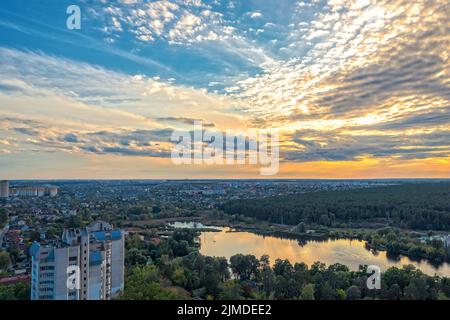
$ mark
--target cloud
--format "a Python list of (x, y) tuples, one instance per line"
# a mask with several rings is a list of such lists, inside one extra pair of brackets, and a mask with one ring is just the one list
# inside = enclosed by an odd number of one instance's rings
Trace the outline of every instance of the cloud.
[[(259, 120), (264, 119), (270, 122), (281, 114), (316, 114), (321, 117), (347, 117), (367, 114), (380, 107), (388, 108), (384, 103), (391, 99), (399, 100), (409, 96), (437, 96), (448, 101), (449, 85), (449, 61), (446, 48), (450, 45), (447, 29), (448, 18), (444, 13), (449, 4), (445, 0), (433, 1), (422, 0), (418, 1), (380, 1), (357, 6), (354, 1), (328, 1), (328, 11), (317, 14), (317, 18), (309, 23), (307, 33), (297, 32), (298, 37), (292, 49), (297, 51), (298, 46), (309, 48), (305, 55), (292, 57), (276, 66), (270, 68), (265, 73), (238, 82), (237, 96), (247, 101), (249, 113), (254, 113)], [(293, 51), (287, 55), (295, 55)]]
[(254, 19), (263, 17), (263, 14), (259, 12), (249, 12), (248, 14), (250, 18)]
[[(137, 2), (138, 1), (123, 3), (112, 3), (104, 7), (99, 8), (95, 11), (100, 11), (104, 14), (106, 27), (103, 29), (107, 33), (121, 33), (125, 27), (129, 33), (134, 34), (137, 39), (143, 42), (153, 42), (159, 39), (163, 39), (172, 43), (185, 44), (209, 40), (216, 40), (220, 38), (225, 38), (229, 35), (221, 29), (222, 17), (221, 13), (212, 11), (210, 6), (199, 0), (193, 1), (183, 1), (171, 0), (167, 1)], [(116, 27), (120, 24), (120, 28)]]
[[(143, 129), (131, 130), (118, 129), (114, 130), (92, 131), (82, 131), (53, 126), (44, 126), (44, 124), (34, 121), (22, 120), (18, 118), (0, 118), (3, 130), (15, 131), (25, 136), (32, 137), (23, 139), (19, 137), (10, 141), (4, 140), (2, 144), (9, 145), (18, 141), (23, 146), (31, 145), (34, 148), (38, 147), (42, 152), (57, 151), (75, 153), (112, 154), (127, 156), (139, 156), (166, 157), (170, 155), (172, 143), (170, 139), (173, 129), (168, 128), (164, 129), (142, 130)], [(19, 123), (24, 127), (13, 127)]]
[[(137, 49), (145, 51), (157, 44), (169, 51), (182, 49), (190, 56), (206, 59), (209, 64), (215, 65), (219, 64), (223, 65), (222, 72), (226, 75), (249, 71), (254, 72), (259, 69), (263, 69), (268, 65), (273, 63), (274, 57), (246, 33), (247, 28), (240, 29), (244, 21), (233, 17), (220, 10), (220, 4), (201, 1), (163, 0), (165, 1), (137, 2), (126, 4), (115, 1), (93, 7), (91, 17), (99, 25), (108, 40), (114, 39), (114, 42), (122, 40), (128, 40), (130, 36), (139, 41), (134, 44)], [(222, 81), (227, 80), (225, 75), (208, 75), (203, 76), (216, 79), (220, 76)], [(117, 30), (115, 21), (120, 21), (121, 30)], [(249, 20), (243, 24), (248, 25)], [(256, 18), (259, 13), (254, 13)], [(219, 54), (220, 60), (216, 59)]]
[[(39, 51), (0, 48), (0, 86), (1, 140), (9, 144), (7, 150), (29, 150), (47, 152), (65, 152), (86, 155), (106, 155), (166, 157), (171, 146), (168, 141), (168, 136), (173, 128), (185, 128), (198, 119), (207, 127), (224, 128), (269, 127), (282, 129), (282, 154), (285, 161), (352, 161), (369, 158), (384, 158), (394, 160), (449, 158), (450, 102), (450, 72), (448, 20), (449, 3), (445, 0), (389, 0), (365, 1), (335, 0), (306, 2), (282, 1), (280, 10), (273, 10), (273, 4), (259, 4), (245, 10), (237, 3), (229, 2), (225, 11), (216, 3), (199, 1), (152, 1), (124, 0), (95, 2), (90, 11), (94, 20), (103, 22), (103, 35), (135, 47), (139, 50), (146, 49), (161, 53), (158, 48), (169, 48), (172, 55), (166, 60), (201, 61), (201, 71), (194, 65), (189, 69), (197, 82), (195, 87), (177, 85), (171, 81), (139, 74), (128, 74), (47, 54)], [(134, 52), (110, 46), (119, 55), (148, 68), (160, 64)], [(21, 31), (36, 36), (39, 32), (23, 27)], [(202, 89), (200, 78), (212, 85)]]
[(29, 129), (27, 128), (13, 128), (15, 131), (25, 135), (34, 136), (38, 135), (38, 131)]
[(205, 127), (215, 127), (215, 124), (206, 122), (205, 121), (204, 119), (199, 119), (184, 117), (161, 117), (156, 119), (159, 121), (166, 122), (176, 122), (186, 124), (191, 126), (195, 123), (193, 122), (202, 122), (202, 126)]
[(62, 139), (63, 141), (71, 143), (76, 143), (78, 142), (78, 138), (76, 134), (70, 133), (69, 133), (65, 135), (64, 136)]
[(397, 118), (394, 117), (388, 121), (370, 126), (365, 126), (366, 129), (377, 130), (395, 130), (397, 131), (402, 130), (415, 129), (419, 128), (423, 130), (423, 129), (430, 128), (448, 127), (450, 123), (450, 105), (446, 106), (436, 110), (433, 110), (413, 112), (408, 115), (401, 116)]
[(418, 159), (442, 157), (450, 157), (450, 130), (438, 132), (406, 133), (400, 135), (396, 133), (372, 134), (366, 134), (362, 132), (359, 134), (348, 134), (337, 131), (326, 132), (306, 130), (308, 131), (298, 131), (291, 135), (285, 136), (285, 141), (292, 142), (293, 144), (285, 148), (283, 154), (284, 161), (353, 161), (365, 158), (389, 158), (404, 159)]
[[(169, 138), (174, 128), (196, 119), (202, 119), (207, 127), (212, 126), (217, 122), (226, 127), (238, 126), (241, 121), (238, 116), (232, 113), (233, 102), (227, 98), (189, 87), (176, 86), (158, 79), (137, 75), (132, 76), (105, 69), (100, 67), (39, 53), (0, 48), (0, 70), (3, 76), (0, 80), (0, 85), (13, 86), (20, 89), (0, 91), (0, 108), (1, 138), (17, 144), (16, 151), (23, 150), (47, 152), (66, 152), (82, 154), (94, 153), (139, 156), (166, 157), (170, 148)], [(168, 127), (164, 122), (172, 122), (173, 127)]]
[[(6, 103), (11, 103), (20, 98), (24, 105), (18, 106), (18, 110), (26, 114), (33, 113), (35, 118), (34, 108), (29, 105), (28, 97), (37, 98), (30, 104), (35, 105), (41, 100), (49, 104), (58, 100), (69, 110), (65, 110), (61, 107), (46, 106), (41, 110), (42, 116), (52, 117), (59, 116), (67, 118), (69, 113), (72, 120), (80, 117), (80, 122), (90, 122), (94, 121), (107, 122), (109, 118), (121, 117), (124, 124), (131, 123), (156, 127), (160, 125), (148, 119), (162, 116), (176, 116), (186, 113), (187, 108), (191, 108), (190, 113), (202, 115), (214, 113), (213, 118), (219, 117), (222, 111), (230, 110), (238, 103), (225, 97), (206, 92), (206, 90), (174, 85), (168, 81), (164, 81), (156, 77), (147, 77), (143, 75), (129, 75), (113, 71), (97, 66), (35, 52), (15, 50), (0, 47), (0, 71), (3, 76), (0, 80), (0, 85), (15, 86), (19, 92), (4, 91), (2, 97), (4, 102), (2, 108), (5, 112), (12, 111), (13, 107), (6, 107)], [(97, 112), (102, 113), (91, 118), (89, 112)], [(192, 118), (204, 118), (197, 116)]]

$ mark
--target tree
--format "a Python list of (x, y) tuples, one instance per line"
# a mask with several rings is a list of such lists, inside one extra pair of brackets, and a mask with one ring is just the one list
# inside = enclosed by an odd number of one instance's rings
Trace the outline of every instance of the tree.
[(326, 266), (325, 264), (318, 261), (317, 261), (312, 264), (310, 271), (312, 275), (316, 275), (314, 274), (325, 272), (326, 268)]
[(258, 270), (259, 262), (255, 256), (251, 255), (246, 255), (238, 254), (230, 257), (230, 266), (232, 271), (242, 280), (249, 280), (253, 277), (256, 277)]
[(409, 283), (409, 277), (407, 273), (403, 270), (395, 267), (392, 267), (385, 271), (383, 275), (383, 279), (386, 283), (386, 285), (390, 287), (394, 284), (398, 284), (401, 290), (402, 289)]
[(81, 215), (78, 214), (74, 216), (70, 216), (67, 220), (66, 225), (67, 228), (81, 228), (83, 225), (83, 223)]
[(155, 266), (153, 264), (148, 266), (138, 267), (132, 268), (125, 279), (125, 285), (124, 292), (120, 293), (119, 299), (128, 300), (171, 300), (182, 299), (183, 297), (169, 290), (162, 287), (159, 282), (160, 276)]
[(242, 300), (243, 291), (241, 286), (240, 285), (237, 281), (228, 281), (223, 283), (219, 285), (220, 290), (219, 299), (224, 300)]
[(1, 251), (0, 254), (0, 271), (6, 271), (9, 267), (11, 264), (11, 260), (9, 254), (5, 251)]
[(140, 265), (144, 265), (148, 262), (148, 257), (144, 255), (142, 251), (136, 248), (131, 248), (130, 250), (126, 251), (126, 257), (125, 259), (126, 265), (133, 266)]
[(300, 289), (300, 288), (296, 282), (292, 277), (288, 276), (277, 275), (276, 278), (274, 290), (274, 297), (277, 299), (281, 300), (292, 299), (296, 298), (301, 294)]
[(273, 271), (275, 275), (286, 276), (291, 276), (294, 270), (292, 264), (286, 258), (285, 260), (277, 259), (273, 268)]
[(397, 284), (393, 284), (388, 290), (386, 296), (387, 299), (390, 300), (399, 300), (401, 297), (401, 289), (399, 285)]
[(420, 277), (415, 277), (411, 279), (410, 284), (405, 288), (404, 293), (406, 299), (417, 300), (423, 300), (427, 299), (428, 295), (428, 287), (427, 285), (425, 276), (418, 276)]
[(173, 273), (172, 278), (171, 278), (174, 284), (182, 287), (186, 287), (187, 281), (185, 270), (182, 268), (176, 268), (174, 272)]
[(214, 264), (206, 264), (203, 276), (202, 282), (207, 291), (207, 293), (209, 293), (215, 296), (217, 295), (219, 291), (218, 287), (221, 282), (221, 276), (217, 271), (215, 268)]
[(320, 224), (327, 226), (330, 226), (331, 222), (331, 221), (328, 216), (329, 215), (324, 214), (322, 215), (321, 215), (319, 220)]
[(268, 255), (263, 255), (260, 259), (260, 273), (259, 271), (260, 278), (262, 282), (262, 290), (266, 297), (269, 297), (270, 293), (273, 289), (274, 277), (272, 269), (270, 266), (270, 260)]
[(450, 299), (450, 278), (443, 278), (441, 281), (441, 288), (445, 295), (449, 297)]
[(8, 220), (8, 213), (5, 208), (0, 208), (0, 228), (3, 228), (6, 224)]
[(184, 240), (175, 241), (177, 240), (171, 240), (170, 242), (170, 246), (175, 257), (179, 257), (188, 255), (190, 251), (190, 247), (188, 241)]
[(153, 206), (152, 209), (152, 213), (157, 214), (161, 212), (161, 208), (158, 206)]
[(349, 300), (356, 300), (361, 298), (361, 291), (359, 287), (355, 285), (353, 285), (348, 288), (347, 287), (346, 294), (346, 298)]
[(302, 222), (298, 224), (294, 229), (295, 232), (301, 233), (305, 233), (306, 231), (306, 227), (304, 223)]
[(21, 282), (11, 285), (0, 285), (0, 300), (29, 300), (30, 298), (30, 283)]
[(316, 283), (316, 289), (317, 289), (315, 293), (316, 298), (320, 300), (334, 300), (335, 298), (335, 291), (329, 283), (328, 281), (321, 281), (320, 283)]
[(195, 246), (195, 240), (198, 235), (197, 231), (193, 229), (187, 229), (183, 228), (185, 229), (175, 229), (173, 235), (172, 234), (172, 239), (176, 241), (181, 241), (183, 240), (187, 242), (189, 246)]
[(223, 257), (218, 257), (220, 258), (216, 258), (215, 260), (217, 264), (217, 272), (219, 273), (220, 277), (223, 282), (229, 279), (230, 277), (229, 267), (227, 259)]
[(345, 300), (347, 297), (346, 291), (343, 289), (337, 289), (336, 291), (336, 295), (338, 300)]
[[(337, 223), (342, 226), (351, 226), (352, 222), (369, 224), (383, 218), (392, 225), (400, 228), (446, 230), (450, 230), (450, 221), (447, 216), (450, 211), (450, 204), (446, 195), (450, 194), (450, 183), (417, 183), (364, 189), (323, 191), (306, 193), (287, 196), (276, 196), (256, 199), (234, 200), (221, 204), (220, 208), (226, 213), (234, 217), (249, 217), (267, 221), (296, 226), (301, 222), (306, 222), (330, 226)], [(373, 243), (378, 243), (380, 239), (375, 238)], [(302, 232), (298, 228), (293, 231)]]
[(304, 287), (303, 287), (300, 298), (302, 300), (315, 300), (314, 293), (314, 285), (312, 284), (308, 284)]

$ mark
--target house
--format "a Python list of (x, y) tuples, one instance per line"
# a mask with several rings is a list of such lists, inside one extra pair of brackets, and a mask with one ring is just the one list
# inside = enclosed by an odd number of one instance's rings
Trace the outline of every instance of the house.
[(159, 245), (161, 243), (161, 239), (157, 237), (152, 237), (154, 238), (150, 238), (149, 241), (155, 245)]
[(444, 247), (446, 247), (446, 248), (450, 246), (450, 234), (446, 235), (438, 235), (427, 237), (428, 236), (423, 236), (419, 238), (419, 239), (421, 243), (426, 243), (427, 241), (438, 240), (443, 242), (444, 243)]

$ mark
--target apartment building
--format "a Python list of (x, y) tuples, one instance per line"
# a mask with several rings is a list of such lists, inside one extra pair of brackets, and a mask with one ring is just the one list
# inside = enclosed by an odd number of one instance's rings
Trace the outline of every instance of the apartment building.
[(116, 296), (124, 288), (124, 237), (121, 230), (113, 229), (111, 225), (102, 221), (98, 221), (85, 228), (69, 229), (64, 230), (60, 241), (56, 243), (42, 243), (34, 242), (30, 249), (32, 263), (31, 300), (108, 300)]

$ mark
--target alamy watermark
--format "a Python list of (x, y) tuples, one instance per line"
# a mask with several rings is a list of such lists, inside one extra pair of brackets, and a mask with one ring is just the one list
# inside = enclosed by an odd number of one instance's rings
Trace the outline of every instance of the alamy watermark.
[(193, 130), (189, 131), (185, 130), (176, 130), (172, 132), (171, 141), (176, 143), (172, 150), (171, 156), (172, 162), (176, 165), (198, 164), (209, 165), (260, 165), (260, 175), (275, 175), (279, 169), (279, 134), (278, 130), (269, 130), (249, 129), (245, 130), (227, 129), (224, 131), (209, 131), (204, 129), (201, 121), (195, 121), (193, 125)]
[(80, 271), (80, 267), (76, 265), (72, 265), (72, 266), (67, 267), (67, 288), (70, 290), (80, 290), (80, 277), (81, 279)]
[(369, 265), (367, 268), (367, 274), (370, 274), (366, 282), (367, 288), (370, 290), (381, 289), (381, 270), (379, 266), (375, 265)]
[(77, 5), (71, 5), (67, 7), (66, 13), (69, 15), (66, 21), (66, 23), (67, 29), (72, 30), (80, 30), (81, 28), (81, 10), (79, 6)]

